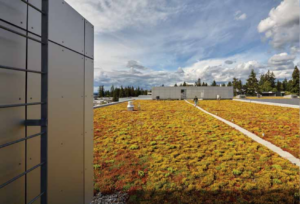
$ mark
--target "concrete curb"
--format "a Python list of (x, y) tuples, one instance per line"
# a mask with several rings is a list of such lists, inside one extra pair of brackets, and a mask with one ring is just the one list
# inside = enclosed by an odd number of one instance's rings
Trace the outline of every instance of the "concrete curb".
[[(206, 111), (198, 106), (195, 108), (197, 108), (203, 112), (214, 117), (215, 118), (223, 122), (239, 131), (253, 140), (268, 148), (269, 149), (278, 154), (282, 157), (288, 160), (292, 163), (300, 167), (300, 159), (297, 158), (292, 155), (288, 152), (285, 151), (269, 142), (265, 140), (264, 140), (256, 135), (239, 126), (220, 117), (210, 113)], [(187, 103), (194, 106), (195, 105), (185, 100)]]
[(107, 104), (96, 106), (93, 107), (93, 109), (101, 108), (104, 107), (108, 106), (115, 105), (126, 102), (131, 101), (133, 100), (128, 100), (126, 101), (118, 102), (114, 102)]
[(238, 101), (243, 102), (254, 103), (266, 105), (271, 105), (285, 107), (294, 108), (298, 108), (299, 110), (299, 106), (297, 105), (282, 104), (278, 103), (264, 102), (255, 101), (247, 100), (237, 99), (233, 99), (233, 101)]

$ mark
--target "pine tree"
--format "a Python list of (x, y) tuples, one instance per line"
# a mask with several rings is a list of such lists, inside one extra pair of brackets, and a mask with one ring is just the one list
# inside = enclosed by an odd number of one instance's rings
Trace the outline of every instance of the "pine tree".
[(199, 77), (196, 83), (195, 81), (195, 86), (201, 86), (201, 79)]
[(285, 78), (282, 83), (283, 89), (281, 90), (286, 91), (287, 91), (287, 87), (288, 83), (287, 79)]
[(177, 83), (175, 83), (174, 87), (177, 87)]
[(232, 83), (234, 94), (235, 97), (237, 94), (238, 91), (239, 93), (238, 86), (238, 79), (234, 77)]
[(229, 81), (227, 85), (228, 87), (232, 86), (232, 83)]
[(113, 97), (114, 91), (114, 85), (112, 85), (111, 88), (110, 92), (110, 96)]
[(103, 97), (102, 92), (102, 86), (100, 84), (98, 91), (98, 96), (99, 98)]
[(124, 91), (122, 85), (119, 92), (119, 98), (124, 97)]
[(212, 86), (217, 86), (216, 81), (214, 80), (211, 85)]
[(271, 82), (269, 81), (265, 81), (263, 85), (262, 84), (261, 89), (263, 92), (267, 92), (272, 91), (272, 89)]
[(183, 86), (187, 86), (186, 82), (184, 80)]
[(275, 80), (276, 80), (275, 76), (273, 72), (271, 72), (269, 80), (271, 84), (272, 88), (275, 88)]
[(299, 95), (299, 70), (297, 66), (296, 65), (292, 74), (292, 88), (291, 92), (296, 94)]
[(118, 101), (118, 97), (117, 93), (118, 95), (117, 90), (118, 89), (114, 90), (113, 95), (113, 101), (116, 102)]
[(282, 90), (282, 83), (278, 80), (277, 79), (276, 88), (278, 92), (281, 92)]
[(287, 84), (287, 90), (288, 92), (292, 92), (293, 88), (293, 81), (291, 80), (289, 80)]
[(253, 69), (252, 69), (248, 79), (247, 80), (246, 86), (245, 87), (247, 90), (247, 94), (254, 96), (257, 92), (258, 94), (258, 81), (256, 77), (256, 74)]

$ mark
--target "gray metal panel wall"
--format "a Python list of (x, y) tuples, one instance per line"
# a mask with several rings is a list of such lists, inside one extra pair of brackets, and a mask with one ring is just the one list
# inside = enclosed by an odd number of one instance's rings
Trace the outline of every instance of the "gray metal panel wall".
[(23, 2), (14, 0), (0, 0), (0, 18), (24, 29), (26, 29), (27, 21), (27, 6)]
[[(26, 56), (26, 41), (21, 37), (6, 31), (0, 29), (0, 61), (2, 65), (25, 68)], [(16, 104), (25, 102), (25, 73), (17, 72), (9, 70), (0, 69), (0, 105)], [(0, 109), (0, 145), (25, 137), (25, 129), (22, 122), (25, 120), (25, 107), (15, 107), (17, 108)], [(25, 142), (20, 143), (0, 149), (0, 183), (3, 183), (22, 173), (25, 169)], [(14, 183), (7, 186), (0, 190), (0, 203), (4, 203), (8, 204), (13, 203), (21, 203), (25, 201), (25, 179), (23, 176)], [(21, 21), (26, 24), (23, 18), (24, 11), (22, 6), (16, 2), (12, 3), (16, 6), (14, 7), (8, 4), (9, 1), (4, 1), (0, 0), (0, 17), (13, 22), (14, 23)], [(11, 29), (22, 33), (22, 31), (6, 24), (0, 21), (0, 25), (4, 25)], [(15, 10), (19, 13), (14, 16), (6, 10)]]
[(84, 178), (83, 173), (84, 168), (83, 163), (84, 156), (83, 149), (84, 140), (83, 133), (83, 118), (84, 114), (83, 111), (84, 103), (83, 99), (84, 89), (84, 57), (72, 51), (65, 49), (58, 45), (51, 43), (49, 45), (49, 84), (48, 107), (49, 112), (48, 129), (48, 148), (49, 152), (48, 157), (48, 202), (58, 204), (78, 204), (83, 203), (84, 186), (83, 181)]
[(93, 132), (94, 134), (93, 127), (93, 87), (94, 83), (93, 81), (94, 73), (94, 69), (93, 60), (89, 59), (90, 58), (85, 58), (85, 96), (84, 119), (84, 154), (84, 165), (85, 169), (84, 173), (85, 179), (85, 204), (89, 204), (93, 198), (93, 144)]
[(89, 57), (90, 58), (94, 58), (94, 28), (92, 24), (87, 21), (85, 21), (85, 55)]
[[(48, 203), (76, 203), (81, 204), (90, 203), (93, 197), (93, 73), (93, 59), (94, 55), (93, 40), (93, 26), (82, 18), (76, 11), (63, 1), (50, 0), (50, 13), (49, 38), (56, 44), (50, 43), (49, 48), (49, 101), (48, 166)], [(41, 102), (41, 75), (34, 73), (29, 73), (0, 69), (0, 105), (18, 104), (28, 102)], [(27, 43), (25, 38), (4, 30), (0, 28), (0, 64), (6, 66), (41, 71), (41, 45), (29, 39)], [(31, 168), (40, 162), (40, 136), (0, 149), (0, 184), (1, 184)], [(41, 119), (40, 105), (33, 106), (0, 109), (0, 145), (9, 142), (35, 134), (40, 132), (40, 127), (25, 127), (23, 122), (27, 119)], [(0, 0), (0, 24), (25, 35), (27, 29), (37, 35), (27, 34), (31, 37), (40, 40), (41, 30), (41, 20), (40, 13), (29, 7), (23, 1)], [(27, 203), (40, 193), (40, 167), (0, 190), (0, 203), (11, 204), (18, 204)], [(29, 0), (29, 2), (41, 9), (41, 0)], [(9, 22), (15, 26), (8, 25), (5, 21)], [(39, 199), (33, 203), (40, 203)]]
[[(29, 103), (36, 102), (41, 102), (41, 75), (34, 73), (27, 73), (27, 100)], [(29, 39), (27, 49), (28, 49), (27, 56), (27, 63), (28, 69), (39, 71), (41, 71), (41, 47), (40, 43), (34, 41)], [(41, 152), (40, 143), (41, 141), (40, 136), (27, 140), (27, 159), (26, 157), (27, 165), (27, 170), (40, 163), (40, 150)], [(31, 201), (35, 197), (40, 193), (40, 167), (30, 172), (27, 176), (27, 180), (26, 184), (27, 190), (27, 202)], [(41, 116), (41, 105), (36, 105), (34, 106), (27, 106), (27, 119), (35, 119), (39, 120)], [(29, 136), (41, 132), (41, 128), (37, 126), (28, 126), (27, 129), (27, 136)], [(40, 198), (34, 202), (36, 203), (40, 203)], [(34, 34), (29, 36), (34, 38)], [(36, 39), (40, 40), (40, 38), (35, 37)]]
[(53, 0), (49, 2), (49, 40), (50, 40), (58, 44), (62, 45), (82, 54), (84, 54), (84, 35), (85, 31), (84, 26), (85, 21), (83, 17), (79, 14), (69, 5), (65, 1), (61, 0)]

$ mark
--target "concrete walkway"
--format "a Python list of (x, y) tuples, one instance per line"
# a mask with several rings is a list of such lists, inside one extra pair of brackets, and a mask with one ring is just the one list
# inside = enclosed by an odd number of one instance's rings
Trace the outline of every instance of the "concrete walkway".
[[(196, 108), (197, 108), (203, 112), (210, 115), (219, 120), (234, 128), (250, 138), (255, 141), (266, 147), (274, 152), (278, 154), (282, 157), (288, 160), (292, 163), (300, 167), (300, 159), (297, 158), (292, 155), (288, 152), (285, 151), (269, 142), (265, 140), (264, 140), (256, 135), (239, 126), (220, 117), (210, 113), (203, 109), (197, 106)], [(194, 106), (195, 105), (191, 103), (186, 100), (185, 100), (187, 103)]]
[[(284, 107), (295, 108), (299, 108), (299, 105), (295, 105), (287, 104), (280, 103), (276, 102), (278, 103), (266, 102), (260, 101), (248, 99), (232, 99), (235, 101), (246, 102), (250, 103), (254, 103), (266, 105), (271, 105)], [(280, 100), (285, 100), (283, 99), (277, 99)]]

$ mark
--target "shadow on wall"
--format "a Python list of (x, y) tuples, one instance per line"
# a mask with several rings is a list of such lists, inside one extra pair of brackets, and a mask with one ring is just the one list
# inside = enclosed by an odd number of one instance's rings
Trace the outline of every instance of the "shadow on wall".
[(193, 190), (187, 191), (188, 190), (178, 191), (163, 191), (159, 190), (154, 192), (137, 191), (132, 191), (129, 196), (128, 203), (134, 204), (141, 203), (161, 203), (184, 204), (182, 203), (191, 204), (201, 203), (206, 204), (228, 204), (239, 203), (244, 204), (248, 203), (255, 204), (299, 204), (299, 189), (288, 190), (278, 189), (263, 191), (265, 190), (259, 190), (239, 191), (237, 186), (235, 191), (227, 191), (225, 187), (223, 190), (205, 191), (207, 190), (197, 191)]

